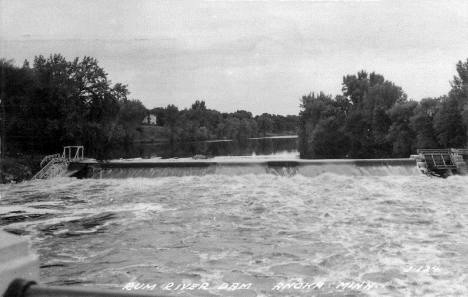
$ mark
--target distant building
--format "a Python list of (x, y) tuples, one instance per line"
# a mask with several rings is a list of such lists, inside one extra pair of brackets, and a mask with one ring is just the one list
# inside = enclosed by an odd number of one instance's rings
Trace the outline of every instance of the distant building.
[(157, 118), (156, 115), (152, 114), (147, 115), (144, 119), (143, 118), (142, 124), (149, 125), (156, 125)]

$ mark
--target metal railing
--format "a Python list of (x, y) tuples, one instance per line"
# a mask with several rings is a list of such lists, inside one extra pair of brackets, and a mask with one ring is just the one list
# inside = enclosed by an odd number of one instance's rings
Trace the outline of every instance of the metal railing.
[(40, 167), (43, 167), (53, 159), (55, 158), (59, 158), (62, 157), (61, 154), (57, 153), (58, 154), (49, 155), (43, 158), (43, 159), (40, 164)]
[(456, 153), (460, 155), (468, 155), (468, 149), (456, 149)]
[(49, 178), (57, 176), (64, 172), (67, 169), (70, 162), (81, 160), (84, 158), (84, 146), (65, 146), (62, 154), (59, 153), (47, 156), (41, 161), (40, 166), (42, 167), (40, 171), (35, 174), (30, 180)]
[(69, 164), (69, 160), (64, 158), (53, 158), (44, 167), (31, 178), (31, 180), (49, 178), (57, 176), (67, 169)]
[(417, 149), (417, 153), (424, 156), (425, 161), (430, 169), (456, 169), (457, 167), (453, 157), (456, 153), (456, 150), (452, 149)]
[(117, 291), (91, 288), (73, 287), (69, 286), (65, 287), (49, 286), (38, 285), (35, 281), (30, 281), (22, 279), (15, 279), (10, 284), (2, 297), (150, 297), (148, 296), (157, 297), (168, 297), (171, 295), (157, 294), (148, 292), (148, 293), (139, 292)]
[(65, 146), (62, 155), (63, 158), (66, 158), (71, 161), (73, 160), (77, 160), (85, 158), (84, 157), (84, 147), (82, 146)]

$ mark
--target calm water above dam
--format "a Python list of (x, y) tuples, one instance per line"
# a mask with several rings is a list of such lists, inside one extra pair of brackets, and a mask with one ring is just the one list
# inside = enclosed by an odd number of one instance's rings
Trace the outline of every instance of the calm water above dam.
[(109, 151), (105, 154), (105, 159), (132, 158), (154, 158), (159, 157), (163, 158), (184, 157), (190, 157), (199, 154), (214, 156), (241, 156), (264, 155), (280, 155), (284, 154), (293, 155), (298, 155), (297, 144), (297, 136), (281, 136), (275, 137), (248, 139), (243, 142), (232, 141), (228, 140), (185, 143), (177, 143), (171, 146), (169, 143), (164, 143), (134, 144), (130, 146), (116, 148)]
[[(178, 296), (188, 296), (177, 285), (208, 284), (204, 289), (189, 291), (199, 296), (467, 296), (468, 248), (468, 177), (457, 176), (441, 179), (422, 176), (346, 176), (326, 173), (315, 177), (294, 176), (284, 177), (264, 174), (235, 176), (215, 175), (178, 177), (81, 180), (66, 178), (30, 182), (14, 185), (1, 185), (0, 220), (2, 228), (29, 238), (33, 249), (40, 255), (42, 282), (51, 285), (91, 285), (117, 289), (130, 288), (137, 282), (157, 286), (150, 292)], [(237, 283), (245, 285), (243, 289), (226, 291), (226, 287)]]

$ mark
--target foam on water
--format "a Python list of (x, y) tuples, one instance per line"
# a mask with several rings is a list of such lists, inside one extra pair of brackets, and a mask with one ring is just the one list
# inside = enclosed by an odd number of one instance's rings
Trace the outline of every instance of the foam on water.
[[(365, 296), (467, 296), (466, 280), (468, 244), (468, 177), (457, 176), (441, 179), (422, 176), (351, 176), (326, 173), (313, 177), (298, 175), (290, 177), (263, 174), (190, 176), (182, 177), (79, 180), (68, 178), (11, 185), (1, 185), (0, 221), (4, 229), (31, 237), (32, 247), (41, 255), (42, 281), (51, 284), (88, 284), (122, 288), (126, 283), (135, 281), (153, 284), (192, 282), (210, 282), (210, 292), (216, 296), (225, 293), (216, 289), (223, 283), (252, 283), (252, 288), (241, 296), (307, 296), (333, 293), (340, 297), (346, 294)], [(326, 282), (322, 289), (311, 291), (303, 290), (272, 292), (272, 288), (280, 282), (320, 282)], [(383, 285), (371, 290), (336, 290), (339, 283), (349, 281), (372, 281)], [(18, 221), (6, 219), (18, 215)]]
[(219, 174), (232, 176), (250, 174), (269, 174), (283, 176), (301, 175), (309, 177), (314, 177), (327, 173), (352, 176), (376, 176), (399, 175), (422, 175), (416, 165), (415, 161), (410, 159), (360, 159), (353, 160), (349, 159), (343, 160), (296, 160), (286, 154), (287, 158), (276, 158), (272, 160), (263, 157), (259, 158), (255, 156), (229, 159), (225, 157), (221, 159), (200, 161), (191, 159), (177, 159), (161, 161), (153, 161), (113, 162), (90, 165), (90, 173), (92, 178), (104, 179), (109, 178), (136, 178), (140, 177), (155, 178), (174, 176), (201, 176)]

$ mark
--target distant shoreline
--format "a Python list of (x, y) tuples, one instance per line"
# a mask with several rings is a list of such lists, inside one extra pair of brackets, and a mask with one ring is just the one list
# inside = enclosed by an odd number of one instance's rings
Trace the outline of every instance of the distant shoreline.
[[(162, 144), (170, 142), (169, 138), (159, 137), (160, 138), (155, 138), (138, 139), (134, 140), (131, 144)], [(285, 139), (298, 138), (298, 134), (290, 135), (273, 135), (269, 134), (268, 136), (262, 137), (257, 137), (245, 138), (248, 140), (270, 139), (281, 139), (279, 138)], [(226, 142), (237, 141), (233, 139), (209, 139), (211, 140), (189, 141), (180, 141), (175, 143), (184, 143), (205, 142)]]

